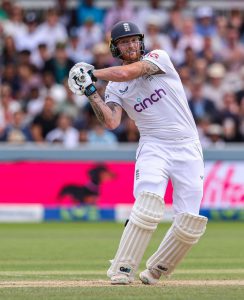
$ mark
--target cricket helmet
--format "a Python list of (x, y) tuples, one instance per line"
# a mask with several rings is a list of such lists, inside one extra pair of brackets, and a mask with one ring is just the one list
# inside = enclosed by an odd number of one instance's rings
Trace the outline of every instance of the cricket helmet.
[(139, 36), (141, 44), (141, 48), (140, 50), (142, 55), (143, 55), (145, 51), (144, 40), (144, 34), (141, 33), (138, 27), (138, 26), (131, 22), (128, 22), (123, 21), (116, 23), (113, 27), (111, 32), (110, 49), (113, 57), (118, 57), (119, 59), (121, 55), (120, 51), (116, 45), (116, 43), (120, 38), (134, 36)]

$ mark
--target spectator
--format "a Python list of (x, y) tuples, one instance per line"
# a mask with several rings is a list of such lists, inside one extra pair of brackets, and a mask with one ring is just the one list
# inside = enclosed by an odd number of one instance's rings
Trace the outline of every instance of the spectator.
[(145, 33), (145, 47), (147, 52), (149, 52), (155, 49), (163, 49), (168, 50), (170, 46), (170, 41), (168, 36), (160, 32), (161, 19), (155, 16), (151, 16), (149, 17), (148, 17), (145, 24), (146, 28)]
[(191, 73), (191, 75), (194, 75), (195, 62), (197, 58), (197, 56), (192, 47), (190, 46), (189, 46), (185, 48), (184, 53), (184, 60), (182, 64), (183, 66), (187, 66), (189, 69)]
[(215, 17), (216, 29), (216, 34), (211, 37), (212, 41), (213, 48), (215, 52), (219, 55), (221, 55), (221, 52), (223, 48), (225, 41), (227, 29), (228, 21), (227, 17), (222, 15), (220, 15)]
[(59, 22), (68, 30), (72, 27), (77, 25), (75, 11), (69, 7), (68, 6), (68, 1), (66, 0), (56, 0), (56, 4), (55, 8), (57, 11), (59, 18)]
[(205, 36), (203, 39), (203, 48), (198, 54), (198, 56), (205, 59), (207, 64), (211, 64), (217, 61), (219, 61), (221, 60), (221, 56), (218, 53), (214, 48), (213, 41), (212, 37), (208, 36)]
[(225, 43), (221, 53), (223, 59), (229, 70), (238, 71), (243, 64), (244, 62), (244, 45), (240, 42), (240, 38), (238, 29), (230, 25), (227, 29)]
[(37, 86), (33, 86), (30, 91), (30, 98), (28, 102), (27, 104), (26, 102), (26, 107), (24, 107), (27, 113), (27, 117), (31, 120), (38, 114), (41, 113), (42, 110), (44, 105), (44, 98), (40, 96), (40, 90)]
[(9, 19), (12, 8), (12, 4), (10, 0), (2, 0), (0, 6), (0, 22), (4, 21), (8, 19)]
[(20, 101), (28, 101), (32, 87), (36, 86), (40, 86), (41, 82), (41, 79), (40, 74), (38, 74), (33, 66), (29, 64), (25, 64), (23, 63), (18, 66), (18, 73), (20, 85), (20, 88), (18, 96)]
[(38, 70), (43, 70), (46, 62), (51, 59), (51, 56), (46, 44), (43, 43), (42, 45), (42, 43), (37, 45), (39, 46), (34, 50), (32, 51), (30, 59), (31, 63), (36, 66)]
[(17, 73), (17, 67), (16, 65), (12, 63), (8, 63), (3, 69), (2, 78), (2, 83), (5, 83), (10, 86), (12, 93), (12, 97), (16, 99), (18, 98), (20, 87), (20, 82), (19, 77)]
[(192, 83), (190, 69), (188, 66), (184, 66), (183, 63), (178, 69), (179, 74), (182, 82), (183, 83), (183, 87), (186, 94), (187, 99), (189, 100), (191, 96), (191, 89)]
[(65, 92), (66, 96), (64, 100), (57, 103), (57, 111), (61, 113), (61, 112), (65, 112), (66, 113), (74, 119), (75, 119), (78, 117), (79, 111), (87, 102), (87, 96), (79, 97), (71, 92), (71, 90), (69, 89), (67, 80), (65, 80), (64, 83)]
[(67, 114), (63, 113), (59, 115), (57, 122), (57, 127), (50, 131), (46, 136), (46, 141), (47, 141), (51, 143), (59, 143), (63, 145), (64, 147), (69, 148), (73, 148), (78, 146), (79, 144), (79, 131), (73, 127), (71, 126), (72, 121), (71, 117)]
[(208, 65), (206, 60), (203, 58), (197, 58), (195, 62), (194, 70), (194, 74), (196, 78), (199, 78), (202, 82), (206, 82), (207, 78), (207, 69)]
[(101, 43), (99, 43), (93, 47), (92, 52), (93, 56), (93, 60), (92, 65), (94, 65), (94, 67), (98, 69), (105, 68), (110, 66), (111, 58), (108, 46), (103, 42)]
[(86, 18), (83, 25), (79, 28), (79, 47), (86, 55), (87, 62), (91, 62), (93, 58), (91, 51), (92, 48), (103, 40), (103, 36), (102, 33), (101, 26), (100, 26), (94, 22), (93, 18)]
[(13, 115), (12, 122), (7, 125), (3, 132), (0, 136), (0, 141), (1, 141), (18, 144), (30, 141), (32, 141), (31, 133), (30, 132), (28, 127), (25, 123), (24, 116), (24, 114), (22, 110), (18, 110), (13, 113)]
[(196, 124), (200, 141), (203, 148), (206, 148), (210, 146), (211, 145), (211, 141), (208, 135), (209, 125), (210, 127), (211, 121), (208, 117), (202, 117), (204, 118), (199, 118), (196, 120)]
[(62, 43), (57, 43), (54, 56), (50, 60), (46, 61), (46, 62), (44, 66), (44, 71), (47, 72), (54, 74), (55, 81), (60, 84), (62, 84), (64, 80), (68, 77), (69, 71), (75, 63), (70, 59), (68, 57), (66, 49), (66, 45)]
[(237, 9), (232, 9), (230, 12), (230, 17), (229, 24), (238, 30), (239, 34), (241, 38), (242, 43), (243, 41), (244, 27), (244, 23), (243, 12), (241, 10)]
[(31, 124), (31, 131), (33, 139), (36, 142), (43, 142), (49, 132), (56, 128), (56, 124), (58, 116), (57, 115), (55, 109), (55, 103), (52, 97), (48, 96), (45, 99), (43, 108), (40, 114), (37, 115), (34, 119)]
[(165, 45), (165, 49), (169, 54), (171, 59), (176, 66), (182, 65), (184, 61), (184, 52), (180, 49), (179, 49), (178, 45), (180, 38), (180, 34), (178, 31), (172, 30), (169, 35), (169, 44), (167, 45)]
[(112, 7), (108, 10), (104, 20), (105, 28), (105, 32), (109, 32), (113, 25), (118, 22), (121, 21), (127, 20), (128, 21), (132, 20), (135, 16), (134, 14), (134, 10), (130, 4), (131, 3), (127, 0), (116, 0), (115, 2), (114, 0)]
[(207, 73), (209, 80), (207, 84), (204, 87), (203, 93), (205, 97), (211, 99), (214, 103), (217, 109), (220, 110), (223, 108), (223, 96), (227, 89), (224, 82), (224, 77), (226, 73), (225, 67), (220, 63), (214, 63), (208, 67)]
[(17, 51), (16, 49), (14, 40), (12, 36), (5, 36), (3, 42), (2, 59), (1, 59), (4, 65), (11, 64), (17, 64)]
[(226, 92), (223, 97), (223, 108), (221, 111), (219, 115), (220, 121), (223, 127), (223, 137), (226, 142), (236, 142), (240, 141), (239, 124), (239, 107), (236, 100), (235, 94), (230, 92)]
[(204, 37), (208, 37), (212, 36), (216, 34), (216, 27), (214, 21), (214, 13), (212, 8), (208, 6), (199, 6), (196, 11), (196, 16), (197, 20), (196, 31), (198, 33), (202, 36)]
[(37, 16), (35, 12), (28, 12), (25, 17), (25, 21), (27, 28), (24, 32), (17, 33), (15, 36), (15, 43), (17, 51), (27, 50), (31, 51), (31, 52), (37, 48), (39, 41), (38, 42), (37, 27)]
[(93, 0), (80, 0), (79, 3), (79, 5), (77, 9), (77, 19), (78, 25), (82, 25), (84, 24), (86, 19), (89, 18), (93, 18), (94, 22), (101, 25), (102, 27), (104, 16), (104, 10), (95, 6), (94, 5)]
[(98, 145), (114, 145), (118, 143), (117, 138), (115, 134), (110, 131), (109, 131), (102, 126), (99, 122), (94, 119), (92, 128), (88, 131), (87, 138), (87, 140), (89, 144)]
[(90, 50), (86, 50), (82, 44), (79, 39), (79, 30), (77, 27), (73, 27), (70, 29), (70, 33), (69, 35), (70, 37), (67, 46), (67, 54), (69, 59), (75, 61), (73, 62), (77, 63), (81, 61), (90, 61), (92, 56)]
[(14, 113), (19, 110), (20, 110), (21, 107), (19, 103), (13, 99), (11, 87), (7, 84), (2, 84), (0, 87), (0, 135), (4, 131), (7, 126), (12, 123)]
[(52, 72), (46, 71), (45, 71), (42, 78), (43, 80), (43, 84), (40, 88), (40, 95), (45, 98), (45, 97), (49, 95), (54, 99), (55, 103), (62, 103), (64, 100), (65, 102), (66, 94), (66, 90), (63, 84), (59, 84), (55, 82), (54, 74)]
[(59, 18), (58, 13), (56, 9), (53, 8), (48, 10), (46, 16), (46, 20), (45, 22), (40, 24), (37, 29), (38, 39), (39, 44), (46, 44), (48, 48), (48, 51), (52, 54), (54, 53), (57, 43), (66, 43), (68, 38), (67, 34), (67, 30), (64, 25), (59, 22)]
[(157, 20), (157, 24), (159, 28), (159, 31), (162, 31), (167, 24), (169, 20), (169, 15), (162, 5), (160, 5), (162, 1), (156, 0), (150, 0), (147, 6), (139, 7), (135, 17), (137, 25), (141, 30), (142, 33), (146, 32), (147, 27), (148, 23), (147, 20), (149, 19), (153, 20), (154, 18)]
[(220, 148), (224, 147), (225, 143), (223, 139), (223, 130), (222, 126), (216, 123), (213, 123), (209, 125), (207, 131), (207, 135), (209, 139), (210, 143), (208, 146), (213, 146), (219, 148)]
[(191, 97), (189, 101), (189, 106), (192, 112), (193, 116), (195, 120), (201, 119), (206, 117), (211, 118), (209, 119), (213, 121), (215, 120), (217, 116), (217, 112), (214, 103), (210, 100), (204, 97), (203, 92), (203, 82), (198, 79), (195, 79), (192, 86), (191, 93)]
[(203, 40), (202, 36), (197, 33), (195, 29), (195, 23), (193, 18), (191, 17), (185, 17), (183, 18), (182, 31), (182, 35), (181, 37), (178, 45), (179, 49), (183, 50), (184, 51), (187, 47), (191, 47), (195, 53), (202, 51), (203, 47)]
[(10, 14), (10, 18), (4, 21), (3, 23), (3, 27), (5, 36), (12, 36), (14, 39), (16, 35), (24, 33), (27, 29), (25, 24), (24, 23), (24, 15), (22, 7), (21, 8), (18, 4), (14, 3), (11, 7)]

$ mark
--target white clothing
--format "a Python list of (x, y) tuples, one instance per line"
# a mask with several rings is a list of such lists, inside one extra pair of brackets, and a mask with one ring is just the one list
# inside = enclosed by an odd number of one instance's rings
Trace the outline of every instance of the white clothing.
[(191, 35), (183, 35), (180, 39), (177, 48), (184, 51), (187, 47), (191, 47), (196, 53), (202, 51), (204, 46), (203, 37), (200, 35), (196, 33), (195, 33)]
[(163, 28), (167, 24), (169, 20), (169, 16), (168, 12), (163, 9), (162, 7), (158, 8), (155, 9), (149, 6), (146, 6), (139, 9), (135, 17), (137, 26), (141, 29), (141, 32), (145, 33), (146, 31), (147, 24), (152, 20), (155, 20), (160, 28)]
[(79, 48), (83, 50), (87, 50), (91, 52), (91, 51), (93, 47), (94, 46), (103, 40), (103, 34), (100, 26), (96, 24), (95, 24), (91, 27), (93, 28), (87, 28), (87, 26), (81, 26), (79, 29)]
[(73, 148), (78, 146), (79, 144), (79, 131), (76, 129), (72, 127), (69, 127), (68, 129), (64, 131), (59, 128), (56, 128), (48, 133), (46, 139), (49, 142), (60, 142), (67, 148)]
[(46, 44), (50, 52), (50, 53), (54, 53), (55, 48), (57, 43), (59, 43), (59, 42), (63, 43), (67, 42), (68, 37), (66, 28), (61, 23), (57, 23), (56, 25), (51, 27), (47, 22), (45, 22), (37, 27), (37, 34), (38, 44), (42, 43)]
[(23, 34), (27, 32), (27, 26), (22, 22), (15, 22), (10, 20), (6, 20), (2, 23), (3, 27), (4, 35), (7, 36), (13, 36), (11, 37), (15, 38), (15, 36), (19, 34)]
[(29, 100), (28, 104), (27, 105), (27, 111), (28, 115), (33, 117), (40, 113), (41, 113), (42, 110), (44, 105), (44, 98), (42, 97), (38, 97), (40, 98), (37, 98)]
[(142, 58), (145, 60), (152, 62), (165, 72), (165, 74), (151, 75), (146, 75), (127, 82), (109, 82), (105, 94), (105, 102), (115, 102), (122, 106), (132, 120), (133, 119), (140, 132), (141, 140), (154, 139), (167, 140), (198, 139), (198, 135), (195, 123), (190, 110), (188, 104), (180, 78), (173, 65), (167, 53), (163, 50), (154, 50)]
[(39, 43), (37, 31), (36, 30), (33, 32), (29, 32), (29, 31), (18, 33), (16, 33), (15, 37), (15, 41), (16, 49), (19, 51), (26, 50), (33, 51), (37, 48)]
[(107, 87), (105, 95), (105, 102), (115, 102), (122, 106), (128, 114), (134, 121), (140, 132), (140, 141), (137, 153), (137, 160), (135, 169), (134, 188), (134, 195), (137, 199), (139, 194), (144, 191), (150, 192), (158, 195), (164, 197), (165, 191), (170, 178), (174, 186), (173, 205), (175, 213), (186, 212), (198, 215), (203, 192), (203, 183), (204, 169), (201, 145), (200, 144), (197, 129), (188, 104), (180, 78), (173, 65), (167, 53), (162, 50), (154, 50), (142, 58), (151, 62), (158, 66), (166, 74), (150, 75), (146, 75), (124, 83), (110, 82)]
[(141, 192), (145, 191), (155, 193), (163, 198), (166, 190), (169, 178), (171, 179), (174, 190), (173, 195), (173, 208), (175, 214), (186, 212), (198, 215), (203, 194), (204, 165), (203, 160), (202, 149), (199, 141), (189, 141), (184, 140), (176, 142), (170, 140), (168, 143), (154, 142), (145, 142), (140, 143), (136, 155), (137, 159), (135, 168), (134, 183), (134, 195), (136, 199), (139, 196)]
[[(138, 267), (151, 236), (150, 230), (155, 230), (157, 225), (154, 221), (154, 213), (160, 212), (151, 198), (147, 203), (147, 198), (140, 195), (150, 194), (155, 195), (160, 199), (164, 198), (168, 180), (171, 179), (174, 188), (173, 197), (173, 206), (177, 221), (179, 212), (198, 215), (203, 194), (204, 165), (201, 146), (199, 141), (197, 129), (190, 110), (188, 104), (180, 78), (173, 65), (167, 53), (163, 50), (154, 50), (142, 58), (158, 66), (165, 74), (145, 75), (127, 82), (110, 82), (106, 88), (105, 97), (105, 102), (115, 102), (122, 106), (127, 113), (134, 121), (140, 132), (140, 140), (137, 152), (134, 179), (134, 196), (136, 200), (131, 213), (128, 225), (126, 226), (120, 242), (119, 248), (108, 273), (112, 283), (116, 282), (116, 278), (123, 273), (127, 281), (123, 283), (129, 283)], [(161, 247), (156, 255), (167, 252), (170, 244), (176, 245), (173, 248), (174, 252), (170, 257), (174, 267), (186, 252), (184, 246), (179, 244), (177, 238), (181, 240), (185, 237), (188, 243), (189, 237), (188, 231), (184, 232), (181, 227), (178, 233), (174, 226), (174, 236), (179, 235), (176, 239), (171, 238), (169, 243)], [(141, 251), (131, 251), (131, 247), (140, 249)], [(189, 226), (189, 222), (183, 226)], [(145, 247), (140, 247), (141, 243)]]

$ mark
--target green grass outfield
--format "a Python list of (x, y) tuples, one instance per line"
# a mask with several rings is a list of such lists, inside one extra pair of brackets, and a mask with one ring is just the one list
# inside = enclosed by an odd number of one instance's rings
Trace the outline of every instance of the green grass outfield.
[[(137, 279), (136, 283), (130, 286), (111, 286), (106, 276), (106, 271), (109, 265), (108, 260), (112, 258), (117, 248), (123, 228), (123, 224), (109, 223), (54, 223), (32, 224), (0, 224), (0, 300), (16, 299), (20, 300), (55, 299), (59, 300), (92, 299), (117, 300), (128, 299), (149, 300), (160, 299), (167, 300), (214, 299), (229, 300), (244, 299), (244, 223), (225, 222), (213, 223), (209, 222), (205, 235), (188, 255), (170, 279), (164, 280), (157, 286), (143, 286)], [(144, 268), (146, 259), (156, 249), (170, 224), (161, 224), (155, 233), (144, 257), (140, 270)]]

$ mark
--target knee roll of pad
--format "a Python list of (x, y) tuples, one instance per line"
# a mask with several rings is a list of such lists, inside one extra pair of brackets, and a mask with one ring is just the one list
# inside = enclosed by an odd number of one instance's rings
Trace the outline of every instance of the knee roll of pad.
[(134, 205), (131, 214), (130, 218), (131, 222), (144, 229), (149, 230), (155, 230), (157, 226), (161, 221), (163, 216), (164, 204), (162, 197), (153, 193), (147, 192), (142, 192), (139, 196)]
[(189, 244), (193, 244), (197, 243), (200, 238), (204, 233), (206, 229), (206, 225), (208, 220), (205, 216), (195, 215), (187, 213), (181, 213), (177, 215), (176, 216), (172, 226), (172, 232), (175, 236), (175, 238), (185, 243)]

